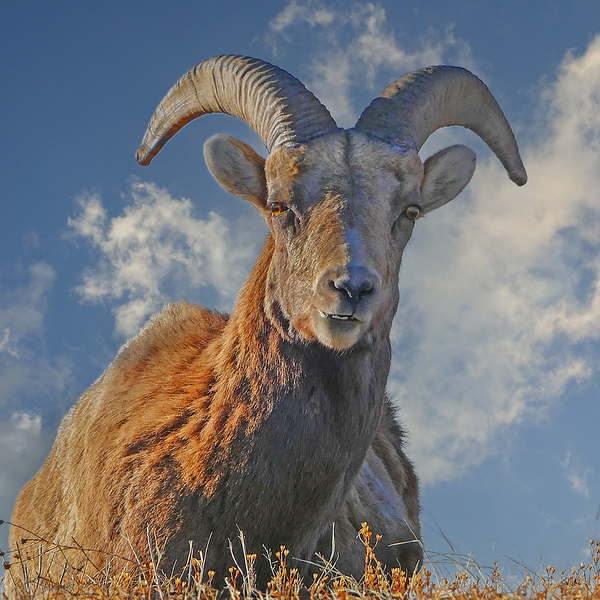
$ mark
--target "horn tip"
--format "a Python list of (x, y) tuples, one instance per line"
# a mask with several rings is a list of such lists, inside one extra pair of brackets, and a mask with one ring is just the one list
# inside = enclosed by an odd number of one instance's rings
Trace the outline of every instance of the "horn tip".
[(509, 172), (509, 177), (515, 184), (519, 186), (523, 186), (527, 182), (528, 178), (526, 171), (524, 170), (517, 170)]
[(150, 163), (153, 157), (145, 148), (142, 144), (139, 148), (136, 153), (136, 159), (138, 163), (142, 166), (148, 166)]

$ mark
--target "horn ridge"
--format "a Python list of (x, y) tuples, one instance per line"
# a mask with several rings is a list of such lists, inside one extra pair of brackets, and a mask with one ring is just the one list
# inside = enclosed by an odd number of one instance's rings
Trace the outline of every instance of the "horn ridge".
[(250, 125), (259, 136), (269, 151), (280, 145), (295, 146), (337, 129), (337, 125), (328, 111), (301, 82), (282, 69), (259, 59), (234, 55), (222, 55), (199, 63), (182, 76), (166, 95), (155, 111), (136, 156), (140, 164), (147, 165), (174, 134), (192, 120), (206, 114), (223, 113), (240, 118)]
[(493, 151), (506, 169), (510, 178), (520, 186), (527, 182), (527, 175), (519, 154), (518, 148), (513, 132), (497, 102), (485, 84), (469, 71), (461, 67), (441, 65), (424, 68), (406, 74), (390, 84), (365, 110), (357, 122), (355, 128), (388, 142), (411, 147), (418, 152), (429, 136), (439, 128), (454, 125), (460, 125), (475, 132)]

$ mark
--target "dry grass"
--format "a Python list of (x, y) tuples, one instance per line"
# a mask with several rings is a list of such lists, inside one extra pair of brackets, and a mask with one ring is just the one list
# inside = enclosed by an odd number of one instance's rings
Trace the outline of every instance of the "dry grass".
[[(224, 584), (214, 581), (214, 572), (205, 569), (206, 551), (190, 551), (185, 566), (180, 572), (167, 575), (160, 570), (160, 550), (149, 534), (151, 562), (143, 564), (138, 561), (125, 561), (106, 555), (101, 568), (78, 546), (69, 547), (45, 546), (42, 553), (62, 557), (64, 566), (59, 577), (50, 578), (29, 573), (20, 557), (2, 553), (7, 580), (17, 582), (15, 600), (39, 598), (47, 600), (209, 600), (257, 598), (312, 600), (475, 600), (520, 599), (550, 600), (555, 598), (600, 600), (600, 542), (591, 541), (589, 565), (581, 564), (570, 572), (558, 573), (550, 566), (542, 574), (529, 571), (523, 566), (523, 580), (513, 585), (507, 584), (496, 564), (486, 575), (472, 559), (461, 560), (455, 555), (434, 558), (428, 557), (427, 563), (413, 578), (407, 578), (400, 569), (394, 568), (388, 573), (377, 559), (374, 550), (379, 540), (364, 523), (359, 535), (365, 546), (364, 573), (359, 582), (337, 571), (335, 565), (323, 559), (313, 576), (313, 582), (302, 581), (296, 567), (291, 567), (289, 552), (282, 546), (271, 562), (272, 577), (265, 592), (256, 589), (255, 555), (247, 554), (241, 564), (232, 553), (232, 566)], [(68, 555), (74, 551), (83, 552), (86, 557), (85, 566), (79, 569), (69, 567)], [(36, 537), (27, 537), (21, 543), (28, 544), (43, 541)], [(114, 568), (117, 563), (127, 567)], [(44, 560), (40, 553), (40, 566)]]

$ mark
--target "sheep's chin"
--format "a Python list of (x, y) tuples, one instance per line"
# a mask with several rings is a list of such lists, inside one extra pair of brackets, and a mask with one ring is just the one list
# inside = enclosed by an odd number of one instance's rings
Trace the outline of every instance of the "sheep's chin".
[(320, 343), (329, 348), (340, 351), (349, 350), (359, 340), (366, 328), (365, 322), (355, 319), (350, 319), (338, 318), (334, 315), (328, 315), (319, 310), (313, 317), (312, 321), (313, 331), (316, 337)]

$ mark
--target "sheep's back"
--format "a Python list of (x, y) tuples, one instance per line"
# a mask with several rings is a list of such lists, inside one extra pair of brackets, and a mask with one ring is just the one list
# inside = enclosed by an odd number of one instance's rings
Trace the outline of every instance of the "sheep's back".
[[(128, 509), (137, 508), (132, 514), (140, 515), (140, 506), (147, 505), (147, 511), (161, 511), (153, 502), (169, 485), (176, 491), (176, 470), (169, 474), (165, 440), (192, 418), (201, 421), (204, 401), (213, 380), (212, 359), (220, 346), (220, 337), (229, 316), (189, 303), (169, 304), (148, 322), (139, 334), (126, 343), (106, 371), (81, 397), (62, 422), (52, 451), (41, 469), (23, 489), (15, 505), (12, 520), (47, 540), (70, 546), (74, 539), (85, 548), (111, 548), (125, 555), (130, 554), (130, 540), (143, 532), (134, 533), (127, 521)], [(148, 514), (160, 529), (177, 525), (161, 521), (160, 514)], [(21, 530), (14, 526), (11, 531), (11, 547), (24, 535)], [(162, 504), (162, 512), (166, 515), (169, 501), (168, 496)]]

